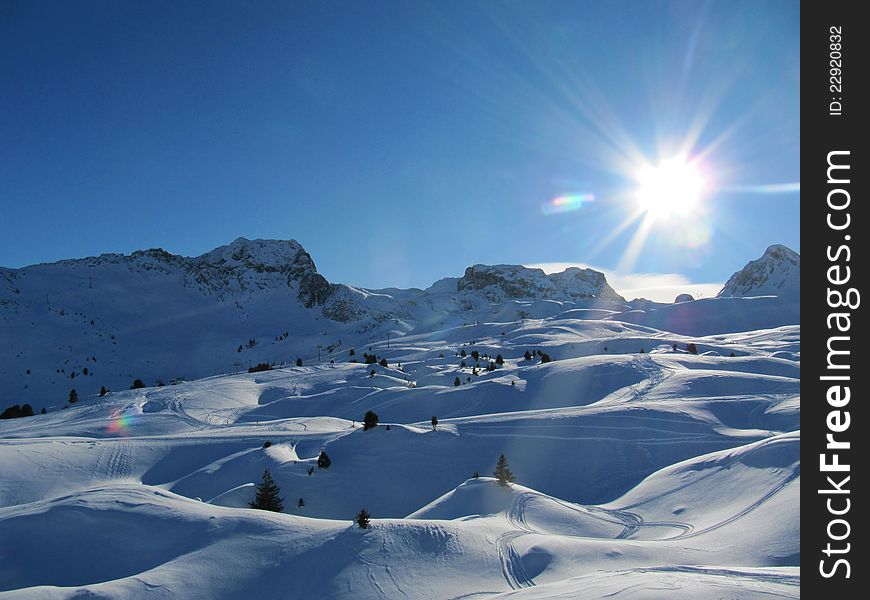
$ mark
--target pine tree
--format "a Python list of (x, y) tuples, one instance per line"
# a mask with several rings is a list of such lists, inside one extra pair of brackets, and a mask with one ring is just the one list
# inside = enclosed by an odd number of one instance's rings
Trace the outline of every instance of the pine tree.
[(140, 389), (145, 387), (144, 383), (140, 379), (136, 378), (133, 382), (131, 386), (131, 389)]
[(46, 414), (47, 410), (43, 407), (40, 414)]
[(280, 489), (271, 477), (267, 469), (263, 475), (261, 484), (257, 486), (256, 496), (254, 501), (249, 504), (252, 508), (277, 512), (283, 512), (283, 498), (279, 498)]
[(331, 460), (325, 451), (326, 450), (322, 450), (317, 460), (317, 464), (318, 468), (323, 469), (328, 469), (331, 465)]
[(355, 520), (361, 529), (367, 529), (370, 523), (371, 514), (363, 507), (357, 515)]
[(377, 426), (379, 422), (379, 418), (377, 414), (370, 410), (366, 412), (363, 420), (364, 426), (364, 431), (371, 429)]
[(304, 500), (301, 496), (298, 501), (297, 506), (300, 508), (305, 506)]
[(461, 384), (460, 378), (459, 377), (455, 377), (454, 382), (454, 386), (460, 386)]
[(303, 363), (302, 362), (301, 358), (297, 358), (295, 362), (295, 363), (297, 367), (301, 367)]
[(431, 422), (433, 430), (437, 430), (436, 429), (438, 422), (437, 416), (432, 415)]
[(101, 386), (99, 394), (100, 398), (101, 397), (105, 396), (108, 392), (108, 391), (105, 386)]
[(502, 453), (498, 460), (494, 475), (497, 478), (499, 485), (506, 486), (516, 480), (514, 475), (508, 466), (506, 457)]
[(378, 364), (383, 367), (386, 368), (388, 367), (388, 363), (386, 359), (384, 358), (382, 358), (379, 362)]
[(524, 353), (524, 357), (526, 361), (530, 361), (532, 358), (532, 356), (528, 350)]
[(69, 395), (68, 400), (70, 404), (74, 403), (78, 401), (78, 395), (76, 390), (75, 389), (71, 389), (69, 393)]
[(496, 358), (495, 360), (496, 364), (500, 366), (504, 364), (504, 360), (501, 354), (497, 354)]

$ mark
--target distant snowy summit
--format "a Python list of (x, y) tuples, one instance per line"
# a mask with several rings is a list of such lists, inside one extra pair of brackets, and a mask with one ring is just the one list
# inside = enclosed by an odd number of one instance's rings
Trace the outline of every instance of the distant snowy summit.
[(489, 300), (495, 302), (511, 300), (549, 298), (547, 299), (574, 301), (595, 299), (618, 302), (625, 302), (624, 298), (614, 291), (607, 282), (603, 273), (591, 269), (569, 268), (562, 272), (546, 275), (543, 270), (514, 265), (497, 265), (491, 266), (478, 264), (467, 268), (463, 277), (457, 281), (457, 291), (477, 291)]
[(541, 270), (514, 265), (472, 265), (459, 277), (444, 278), (425, 289), (366, 289), (328, 281), (317, 269), (309, 253), (295, 240), (249, 240), (241, 238), (197, 257), (183, 257), (158, 249), (69, 260), (14, 269), (0, 268), (0, 340), (0, 385), (18, 402), (62, 402), (73, 387), (82, 396), (95, 395), (103, 385), (112, 390), (125, 388), (136, 378), (149, 382), (195, 379), (221, 373), (243, 371), (263, 363), (306, 362), (409, 334), (430, 334), (485, 323), (555, 318), (559, 316), (627, 322), (692, 336), (783, 326), (799, 322), (799, 256), (786, 248), (777, 245), (733, 277), (719, 296), (767, 296), (763, 298), (709, 298), (702, 301), (665, 304), (639, 300), (625, 301), (597, 270), (574, 268), (548, 275)]
[(772, 295), (788, 300), (794, 300), (799, 299), (800, 291), (800, 255), (784, 245), (775, 244), (769, 247), (759, 259), (751, 261), (742, 269), (731, 276), (716, 297), (748, 297)]

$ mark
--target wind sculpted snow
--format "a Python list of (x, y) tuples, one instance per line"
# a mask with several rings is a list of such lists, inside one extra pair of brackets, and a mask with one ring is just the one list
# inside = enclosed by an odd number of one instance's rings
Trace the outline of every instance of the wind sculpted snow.
[[(233, 354), (267, 363), (271, 352), (318, 340), (322, 359), (308, 352), (297, 367), (295, 351), (269, 370), (221, 374), (167, 385), (113, 390), (101, 397), (84, 386), (74, 405), (50, 404), (48, 414), (0, 421), (0, 598), (247, 598), (254, 596), (307, 599), (606, 598), (679, 598), (799, 598), (800, 378), (800, 328), (771, 317), (776, 298), (717, 298), (668, 306), (643, 303), (627, 311), (611, 300), (607, 306), (524, 299), (486, 304), (483, 296), (465, 296), (474, 306), (461, 318), (437, 307), (440, 288), (457, 286), (455, 281), (436, 284), (431, 292), (407, 292), (436, 317), (379, 324), (360, 333), (339, 333), (333, 321), (304, 321), (298, 337), (276, 335)], [(248, 508), (265, 469), (281, 488), (283, 514)], [(243, 245), (211, 256), (206, 264), (232, 268), (267, 250)], [(490, 476), (503, 453), (518, 482), (503, 486)], [(748, 328), (718, 326), (749, 307), (761, 307)], [(337, 290), (392, 305), (398, 291)], [(362, 507), (373, 515), (368, 529), (360, 529), (352, 520)], [(380, 425), (365, 431), (361, 421), (368, 410), (378, 414)], [(34, 395), (54, 393), (52, 385), (30, 389)], [(671, 319), (682, 306), (691, 306), (692, 315)], [(322, 450), (331, 458), (327, 469), (317, 465)], [(363, 364), (363, 352), (388, 363)], [(157, 266), (174, 260), (148, 255)], [(230, 291), (239, 292), (238, 280), (228, 277)], [(158, 352), (152, 365), (170, 363)]]

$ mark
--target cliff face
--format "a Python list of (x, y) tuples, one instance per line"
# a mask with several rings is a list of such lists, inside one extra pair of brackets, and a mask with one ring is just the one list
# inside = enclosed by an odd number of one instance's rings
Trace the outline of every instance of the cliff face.
[(467, 268), (463, 276), (457, 283), (457, 292), (478, 292), (491, 301), (548, 299), (574, 301), (594, 299), (621, 302), (626, 301), (610, 287), (602, 273), (590, 269), (570, 268), (560, 273), (546, 275), (542, 270), (513, 265), (475, 265)]

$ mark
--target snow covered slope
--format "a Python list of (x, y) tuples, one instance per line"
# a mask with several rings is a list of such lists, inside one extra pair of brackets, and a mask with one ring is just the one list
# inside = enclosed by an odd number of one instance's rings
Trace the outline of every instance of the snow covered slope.
[(630, 322), (690, 337), (798, 324), (800, 304), (775, 298), (718, 298), (693, 303), (661, 304), (644, 301), (627, 302), (609, 286), (603, 274), (589, 269), (572, 268), (547, 276), (541, 270), (507, 265), (469, 267), (461, 278), (445, 278), (425, 290), (368, 290), (329, 282), (319, 274), (309, 254), (295, 241), (239, 240), (195, 258), (180, 257), (159, 249), (136, 252), (128, 256), (113, 254), (16, 269), (0, 269), (0, 339), (0, 387), (6, 391), (6, 405), (30, 403), (37, 410), (64, 405), (72, 388), (80, 395), (91, 396), (104, 387), (111, 390), (128, 389), (136, 378), (149, 385), (246, 370), (261, 363), (290, 364), (300, 357), (306, 365), (317, 361), (344, 360), (352, 347), (358, 350), (389, 338), (451, 329), (475, 323), (539, 320), (557, 316)]
[[(151, 253), (76, 261), (13, 271), (18, 300), (4, 305), (4, 331), (14, 332), (6, 363), (25, 357), (31, 369), (28, 397), (48, 414), (0, 421), (0, 598), (244, 598), (262, 596), (298, 599), (596, 598), (703, 598), (799, 598), (800, 328), (783, 316), (790, 304), (774, 297), (705, 299), (677, 304), (624, 303), (593, 273), (567, 274), (567, 281), (501, 266), (471, 268), (487, 274), (443, 280), (427, 290), (365, 290), (320, 282), (308, 255), (292, 242), (239, 242), (194, 260)], [(66, 387), (79, 387), (79, 400), (70, 406), (52, 399), (62, 388), (39, 384), (64, 352), (107, 347), (56, 378)], [(269, 470), (284, 498), (282, 514), (248, 508), (264, 470)], [(125, 384), (100, 397), (92, 387), (118, 368), (121, 382), (140, 375), (147, 385), (134, 390)], [(39, 304), (39, 296), (67, 286), (63, 316)], [(503, 453), (518, 481), (503, 487), (489, 475)], [(151, 385), (165, 370), (183, 370), (188, 379), (169, 386)], [(351, 520), (363, 506), (373, 514), (371, 528), (361, 531)], [(367, 410), (377, 412), (381, 425), (365, 431), (360, 422)], [(248, 374), (246, 366), (275, 360), (276, 368)], [(326, 315), (333, 308), (358, 315), (344, 322)], [(363, 352), (385, 360), (387, 365), (363, 363)], [(321, 450), (332, 459), (329, 468), (317, 467)], [(249, 345), (252, 330), (273, 332)]]

